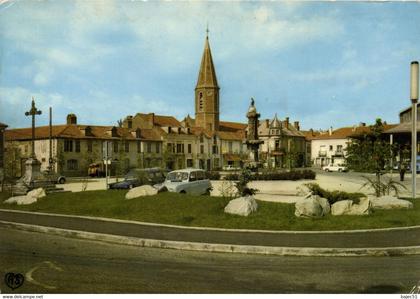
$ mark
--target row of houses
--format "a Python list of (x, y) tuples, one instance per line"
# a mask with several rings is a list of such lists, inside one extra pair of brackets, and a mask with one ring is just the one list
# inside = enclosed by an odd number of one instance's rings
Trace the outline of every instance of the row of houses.
[[(37, 127), (35, 131), (35, 155), (41, 163), (41, 169), (46, 170), (51, 164), (55, 171), (71, 176), (86, 175), (88, 166), (92, 163), (103, 161), (106, 156), (116, 165), (124, 169), (135, 168), (161, 167), (169, 169), (178, 169), (188, 167), (195, 167), (210, 170), (219, 170), (228, 165), (242, 167), (249, 157), (245, 143), (247, 132), (247, 125), (243, 123), (220, 121), (219, 125), (221, 129), (216, 133), (194, 125), (195, 119), (188, 115), (181, 122), (171, 116), (139, 113), (133, 116), (127, 116), (120, 126), (81, 125), (77, 123), (77, 117), (73, 114), (68, 115), (65, 124), (60, 125)], [(276, 115), (271, 119), (262, 119), (259, 123), (258, 130), (260, 138), (263, 142), (260, 147), (260, 158), (266, 168), (282, 168), (290, 166), (286, 163), (287, 154), (293, 151), (297, 156), (296, 166), (312, 166), (321, 167), (328, 164), (339, 164), (345, 162), (346, 148), (352, 137), (369, 131), (369, 126), (364, 123), (358, 125), (322, 131), (301, 131), (299, 122), (290, 122), (288, 117), (281, 121)], [(31, 128), (5, 130), (6, 126), (2, 125), (7, 148), (18, 147), (20, 154), (19, 168), (23, 169), (24, 163), (31, 153)], [(411, 122), (410, 108), (400, 112), (400, 124), (384, 124), (384, 133), (390, 141), (402, 144), (410, 144)]]

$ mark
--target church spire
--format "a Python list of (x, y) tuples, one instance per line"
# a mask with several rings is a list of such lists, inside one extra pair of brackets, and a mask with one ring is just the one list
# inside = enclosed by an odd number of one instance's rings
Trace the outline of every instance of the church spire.
[(218, 88), (217, 78), (210, 48), (208, 36), (209, 31), (207, 25), (206, 34), (206, 39), (199, 72), (196, 88), (205, 87), (214, 87)]

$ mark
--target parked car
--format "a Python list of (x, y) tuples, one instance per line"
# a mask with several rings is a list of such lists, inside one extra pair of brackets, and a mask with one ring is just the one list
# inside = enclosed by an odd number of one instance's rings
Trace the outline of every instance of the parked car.
[(58, 174), (54, 172), (46, 171), (43, 172), (43, 173), (45, 177), (49, 179), (49, 181), (55, 184), (64, 184), (66, 181), (66, 177), (64, 175)]
[(240, 168), (238, 167), (233, 166), (235, 165), (227, 165), (223, 167), (223, 170), (228, 171), (240, 170)]
[(133, 169), (128, 172), (125, 176), (123, 181), (109, 184), (109, 189), (129, 189), (140, 186), (145, 185), (151, 185), (160, 184), (165, 181), (165, 173), (162, 169), (158, 168), (149, 168), (145, 169)]
[(339, 164), (333, 165), (335, 164), (330, 164), (323, 167), (322, 166), (322, 170), (323, 170), (327, 172), (331, 172), (335, 171), (342, 172), (347, 172), (348, 170), (347, 166), (344, 164)]
[(165, 181), (161, 186), (161, 188), (165, 187), (170, 192), (183, 193), (197, 195), (210, 194), (212, 187), (209, 179), (207, 178), (204, 170), (191, 168), (187, 168), (170, 172), (167, 176)]

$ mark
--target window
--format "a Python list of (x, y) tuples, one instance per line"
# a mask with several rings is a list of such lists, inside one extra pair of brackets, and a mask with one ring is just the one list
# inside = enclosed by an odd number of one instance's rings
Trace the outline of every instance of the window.
[(217, 145), (213, 145), (213, 152), (212, 150), (213, 154), (218, 154), (218, 146)]
[(191, 159), (187, 159), (187, 167), (193, 167), (193, 160)]
[(205, 173), (202, 171), (197, 171), (196, 177), (197, 175), (197, 180), (201, 180), (205, 179)]
[(184, 144), (177, 144), (177, 153), (184, 153)]
[(80, 140), (76, 140), (75, 143), (75, 152), (80, 152)]
[(203, 94), (201, 91), (199, 94), (199, 110), (202, 111), (203, 109)]
[(197, 172), (193, 171), (195, 172), (191, 172), (190, 174), (189, 181), (196, 181), (197, 179)]
[(333, 151), (333, 146), (331, 144), (329, 147), (330, 152), (331, 151)]
[(342, 152), (343, 148), (343, 146), (341, 145), (337, 145), (337, 152)]
[(228, 144), (228, 149), (229, 153), (232, 153), (233, 149), (233, 145), (232, 141), (229, 141)]
[(147, 142), (147, 153), (151, 153), (152, 151), (152, 143), (151, 142)]
[(200, 143), (203, 143), (204, 142), (203, 135), (201, 135), (200, 138)]
[(156, 153), (160, 153), (160, 143), (156, 143)]
[(200, 145), (200, 153), (203, 154), (204, 154), (204, 145)]
[(73, 150), (73, 140), (64, 140), (64, 152), (72, 152)]
[(93, 141), (91, 140), (87, 140), (87, 150), (88, 152), (92, 152), (93, 150)]
[(172, 151), (172, 143), (167, 143), (167, 150), (170, 154)]
[(280, 146), (280, 140), (275, 140), (275, 149), (278, 150), (279, 150)]
[(192, 153), (192, 144), (189, 144), (187, 145), (188, 153)]
[(137, 140), (137, 153), (140, 153), (141, 151), (141, 141), (139, 140)]
[(114, 139), (113, 144), (113, 149), (114, 153), (118, 153), (119, 150), (118, 141), (115, 141)]
[(129, 141), (125, 141), (125, 152), (128, 153), (129, 151)]
[(74, 170), (78, 170), (78, 161), (74, 159), (69, 159), (71, 160), (67, 160), (67, 170), (71, 170), (70, 171)]

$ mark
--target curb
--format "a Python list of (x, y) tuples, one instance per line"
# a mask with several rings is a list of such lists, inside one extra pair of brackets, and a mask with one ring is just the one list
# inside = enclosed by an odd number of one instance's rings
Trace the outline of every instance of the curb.
[(0, 226), (27, 231), (45, 233), (66, 237), (69, 237), (94, 241), (99, 241), (116, 244), (155, 248), (184, 250), (208, 252), (227, 253), (255, 254), (285, 256), (304, 256), (327, 257), (344, 257), (367, 256), (391, 256), (414, 255), (420, 254), (420, 246), (397, 247), (375, 248), (322, 248), (300, 247), (282, 247), (260, 246), (203, 243), (193, 242), (169, 241), (120, 236), (116, 235), (96, 233), (34, 225), (24, 224), (5, 221), (0, 221)]
[(314, 231), (301, 231), (279, 230), (268, 230), (246, 229), (230, 229), (226, 228), (204, 227), (186, 226), (156, 223), (117, 219), (101, 217), (87, 216), (63, 214), (48, 213), (27, 211), (8, 209), (0, 209), (0, 212), (5, 212), (27, 214), (41, 215), (59, 217), (67, 217), (84, 219), (105, 221), (109, 222), (122, 223), (136, 224), (148, 226), (173, 228), (191, 230), (202, 230), (228, 232), (241, 232), (279, 234), (343, 234), (360, 233), (379, 232), (396, 231), (416, 229), (420, 229), (420, 225), (415, 226), (369, 229), (348, 230)]

